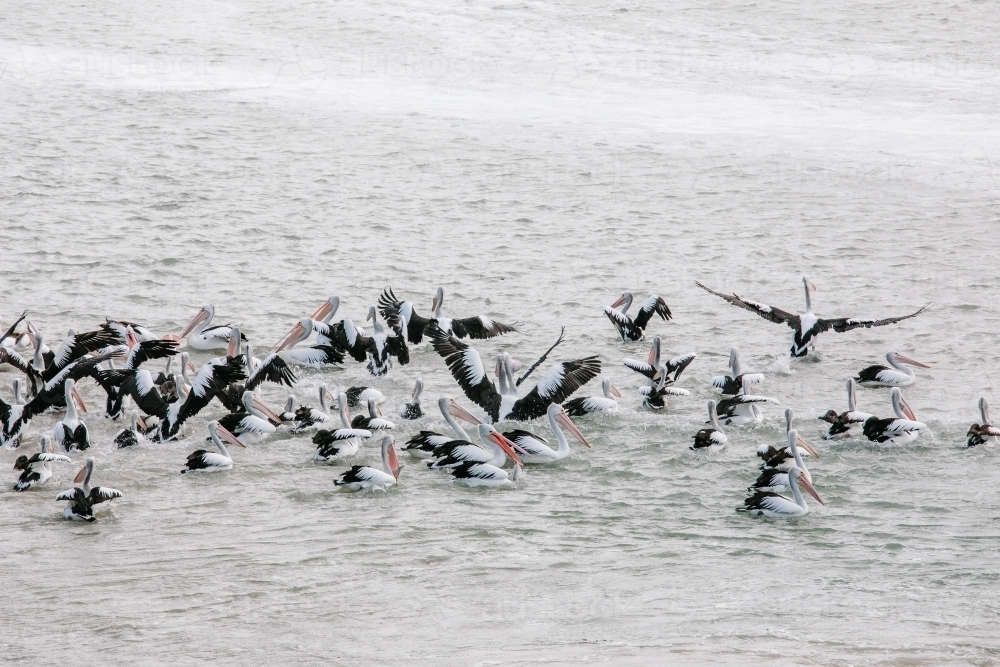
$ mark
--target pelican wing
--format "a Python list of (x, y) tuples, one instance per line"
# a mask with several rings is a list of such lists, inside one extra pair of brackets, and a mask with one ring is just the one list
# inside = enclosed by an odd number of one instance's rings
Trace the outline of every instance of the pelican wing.
[(154, 382), (150, 373), (143, 369), (133, 371), (119, 371), (115, 370), (104, 372), (105, 376), (119, 374), (125, 375), (126, 379), (121, 383), (122, 391), (129, 394), (144, 414), (157, 416), (162, 419), (167, 415), (168, 404), (164, 401)]
[(37, 394), (40, 390), (44, 382), (41, 374), (32, 366), (30, 362), (11, 350), (0, 349), (0, 363), (7, 363), (15, 368), (25, 374), (30, 384), (30, 394)]
[(842, 318), (830, 319), (819, 319), (816, 325), (817, 331), (826, 331), (832, 328), (835, 332), (844, 332), (858, 328), (868, 328), (882, 326), (897, 323), (903, 320), (915, 317), (929, 309), (929, 303), (914, 312), (908, 315), (875, 320), (871, 319)]
[(490, 318), (483, 316), (472, 317), (452, 320), (452, 327), (454, 335), (459, 338), (488, 339), (500, 336), (507, 333), (517, 331), (514, 327), (495, 321)]
[(0, 335), (0, 341), (4, 340), (13, 336), (17, 326), (25, 319), (27, 310), (24, 310), (21, 315), (6, 331), (3, 335)]
[(177, 354), (178, 341), (165, 340), (152, 340), (141, 342), (133, 347), (126, 358), (125, 365), (125, 369), (134, 369), (149, 360), (158, 359), (169, 357)]
[(74, 488), (68, 489), (61, 492), (56, 496), (55, 500), (60, 501), (60, 500), (71, 501), (86, 501), (87, 498), (82, 489), (76, 487)]
[(467, 462), (453, 469), (452, 473), (455, 478), (502, 479), (507, 479), (507, 475), (504, 471), (493, 466), (477, 462)]
[(623, 359), (623, 365), (653, 380), (657, 374), (658, 376), (657, 370), (650, 364), (644, 361), (632, 359)]
[(668, 306), (662, 297), (654, 294), (647, 299), (639, 310), (633, 322), (634, 326), (641, 330), (645, 329), (649, 321), (654, 314), (659, 316), (664, 320), (671, 320), (672, 314)]
[(585, 358), (553, 364), (538, 384), (525, 396), (515, 402), (510, 417), (516, 420), (527, 420), (543, 416), (551, 403), (562, 404), (579, 388), (600, 374), (601, 364), (597, 355)]
[(629, 316), (606, 304), (603, 309), (604, 314), (608, 317), (621, 337), (626, 340), (637, 340), (642, 336), (642, 331), (636, 327), (632, 320)]
[(363, 364), (367, 359), (369, 349), (374, 350), (374, 343), (373, 339), (362, 334), (350, 318), (343, 321), (343, 339), (344, 347), (355, 361)]
[[(667, 361), (667, 371), (668, 375), (673, 374), (673, 381), (677, 381), (683, 372), (693, 361), (698, 356), (694, 353), (684, 353), (686, 354), (679, 355)], [(658, 379), (655, 375), (653, 379)]]
[(312, 443), (320, 446), (324, 446), (343, 441), (349, 440), (353, 438), (368, 439), (372, 437), (372, 433), (368, 430), (363, 429), (345, 428), (330, 430), (320, 430), (312, 437)]
[(91, 489), (89, 499), (90, 503), (95, 505), (107, 501), (118, 498), (123, 497), (123, 493), (119, 490), (108, 487), (95, 487)]
[(784, 323), (793, 329), (797, 329), (799, 325), (799, 316), (765, 304), (749, 300), (744, 299), (735, 294), (729, 295), (724, 294), (711, 289), (696, 280), (695, 284), (710, 293), (724, 299), (732, 305), (739, 307), (754, 313), (774, 323)]
[(444, 358), (449, 369), (467, 397), (491, 415), (494, 420), (498, 418), (501, 401), (501, 397), (492, 381), (487, 375), (479, 353), (472, 347), (445, 332), (435, 325), (428, 329), (428, 335), (435, 351)]
[(249, 376), (245, 384), (245, 390), (252, 391), (264, 381), (291, 387), (296, 383), (297, 377), (287, 363), (278, 354), (274, 353), (265, 358), (258, 368)]
[(397, 335), (393, 336), (388, 336), (385, 343), (387, 353), (396, 358), (400, 365), (404, 365), (408, 364), (410, 359), (408, 347), (405, 339), (402, 333), (401, 329), (397, 329)]
[(413, 344), (419, 344), (422, 340), (423, 333), (433, 319), (423, 317), (416, 313), (410, 301), (402, 301), (396, 298), (391, 288), (386, 288), (380, 296), (378, 301), (379, 311), (383, 318), (394, 328), (400, 328), (404, 320), (407, 330), (406, 340)]
[(120, 344), (121, 340), (117, 334), (104, 330), (79, 333), (64, 341), (56, 353), (50, 365), (42, 374), (45, 379), (51, 379), (69, 364), (83, 357), (89, 353), (111, 346)]
[(71, 462), (71, 460), (68, 456), (46, 452), (39, 452), (32, 456), (36, 460), (30, 463), (32, 466), (36, 462)]

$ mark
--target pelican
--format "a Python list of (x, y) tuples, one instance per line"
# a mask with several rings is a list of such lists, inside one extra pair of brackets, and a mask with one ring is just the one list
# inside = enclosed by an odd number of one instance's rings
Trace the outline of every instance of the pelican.
[(707, 404), (709, 417), (710, 428), (701, 429), (695, 434), (693, 443), (689, 448), (693, 450), (717, 447), (721, 448), (727, 444), (728, 440), (720, 425), (716, 411), (716, 401), (710, 399)]
[(920, 314), (927, 309), (927, 305), (908, 315), (877, 320), (871, 319), (842, 318), (822, 319), (813, 314), (810, 296), (810, 291), (816, 291), (815, 285), (806, 277), (802, 277), (805, 292), (806, 308), (804, 313), (796, 315), (762, 303), (744, 299), (735, 294), (729, 295), (714, 291), (696, 280), (695, 284), (706, 291), (722, 298), (732, 305), (748, 310), (772, 322), (787, 324), (794, 332), (790, 355), (794, 358), (803, 357), (814, 351), (814, 338), (819, 334), (832, 329), (837, 332), (844, 332), (858, 328), (868, 328), (893, 324)]
[(566, 458), (571, 453), (568, 441), (560, 427), (564, 427), (580, 442), (588, 448), (593, 448), (559, 404), (551, 403), (547, 409), (547, 415), (550, 429), (555, 437), (558, 445), (558, 449), (552, 449), (544, 439), (536, 435), (523, 431), (513, 431), (509, 434), (505, 432), (504, 436), (515, 445), (522, 453), (520, 458), (527, 464), (549, 464)]
[(342, 349), (336, 346), (319, 344), (311, 347), (296, 347), (297, 345), (306, 341), (313, 331), (313, 320), (304, 317), (290, 333), (290, 337), (286, 337), (278, 346), (275, 354), (287, 363), (318, 368), (338, 364), (344, 361), (344, 353)]
[(468, 415), (467, 420), (471, 423), (476, 423), (480, 420), (473, 417), (448, 397), (441, 397), (438, 401), (438, 406), (446, 422), (453, 430), (455, 437), (450, 436), (431, 431), (423, 430), (409, 440), (404, 450), (412, 456), (425, 459), (431, 457), (435, 448), (446, 443), (456, 440), (465, 441), (470, 441), (469, 436), (454, 417), (452, 410), (460, 414)]
[(392, 422), (381, 417), (381, 413), (378, 408), (375, 399), (373, 398), (368, 400), (368, 410), (369, 416), (359, 415), (355, 416), (351, 423), (351, 427), (366, 430), (392, 430), (395, 426)]
[(276, 431), (276, 425), (281, 423), (280, 417), (256, 397), (253, 391), (247, 389), (243, 394), (242, 406), (245, 412), (231, 413), (219, 419), (219, 425), (239, 439), (244, 444), (256, 444), (263, 441)]
[(35, 453), (30, 458), (24, 454), (17, 458), (13, 469), (23, 471), (13, 488), (17, 491), (25, 491), (33, 486), (42, 484), (53, 475), (49, 464), (54, 461), (70, 463), (71, 459), (67, 456), (49, 452), (50, 440), (48, 436), (42, 436), (40, 452)]
[(411, 400), (400, 407), (398, 413), (401, 419), (408, 420), (415, 420), (423, 417), (423, 413), (420, 403), (420, 397), (423, 387), (423, 380), (418, 377), (415, 381), (414, 388), (411, 394)]
[[(761, 469), (771, 468), (785, 470), (795, 464), (795, 453), (787, 445), (777, 448), (770, 445), (761, 445), (757, 450), (757, 456), (762, 459)], [(799, 435), (796, 440), (798, 450), (806, 455), (819, 458), (818, 452)], [(785, 409), (786, 435), (793, 430), (792, 426), (793, 416), (791, 409)]]
[(286, 402), (283, 410), (279, 415), (283, 423), (297, 422), (294, 405), (295, 401), (295, 395), (290, 395), (286, 398)]
[(509, 456), (519, 466), (523, 462), (516, 452), (516, 445), (501, 434), (491, 425), (479, 424), (476, 429), (483, 446), (477, 445), (465, 439), (452, 440), (440, 445), (433, 450), (432, 456), (436, 460), (427, 464), (430, 469), (447, 469), (454, 468), (469, 462), (488, 464), (501, 469)]
[[(737, 347), (732, 347), (730, 351), (730, 375), (713, 376), (710, 381), (713, 387), (720, 389), (723, 396), (731, 396), (740, 394), (743, 390), (743, 381), (744, 377), (741, 366)], [(749, 379), (749, 384), (754, 385), (761, 383), (765, 380), (765, 376), (761, 374), (745, 374)]]
[(472, 487), (500, 487), (517, 486), (526, 480), (521, 465), (516, 465), (510, 474), (500, 468), (484, 463), (477, 463), (469, 462), (452, 469), (452, 474), (456, 483)]
[[(784, 472), (778, 468), (769, 467), (764, 469), (754, 483), (748, 489), (748, 493), (767, 492), (779, 493), (790, 490), (788, 472)], [(801, 440), (796, 430), (788, 431), (788, 450), (792, 455), (794, 463), (789, 468), (794, 467), (799, 469), (808, 481), (812, 483), (812, 479), (806, 467), (799, 450), (798, 444)]]
[[(338, 344), (333, 339), (334, 337), (327, 326), (338, 310), (340, 305), (340, 299), (336, 296), (331, 296), (318, 307), (309, 318), (310, 322), (310, 331), (317, 331), (317, 342), (320, 346), (331, 345), (337, 348)], [(303, 324), (301, 320), (271, 349), (281, 350), (288, 346), (292, 340), (299, 339), (304, 330)]]
[(896, 418), (886, 418), (870, 417), (863, 423), (863, 433), (870, 441), (885, 445), (905, 445), (917, 439), (920, 431), (928, 428), (924, 423), (917, 421), (917, 417), (901, 394), (901, 390), (897, 387), (893, 387), (891, 393), (891, 399)]
[(497, 355), (496, 360), (496, 371), (499, 383), (499, 391), (487, 374), (479, 354), (475, 349), (436, 328), (429, 331), (432, 345), (437, 353), (444, 358), (453, 376), (468, 398), (485, 410), (491, 423), (511, 420), (526, 421), (543, 416), (551, 403), (563, 403), (579, 388), (598, 375), (601, 367), (599, 358), (595, 356), (553, 364), (533, 390), (523, 397), (519, 397), (517, 385), (513, 376), (512, 361), (508, 355)]
[(831, 425), (827, 433), (822, 437), (826, 440), (846, 439), (861, 436), (863, 423), (873, 415), (856, 410), (856, 385), (854, 379), (847, 379), (848, 411), (839, 414), (834, 410), (829, 410), (818, 419), (829, 422)]
[(759, 424), (763, 422), (763, 416), (759, 406), (760, 403), (779, 403), (778, 399), (760, 396), (752, 394), (750, 379), (744, 374), (743, 381), (743, 394), (724, 399), (717, 404), (717, 411), (723, 425), (742, 425), (750, 423)]
[(985, 444), (989, 446), (996, 445), (1000, 436), (1000, 429), (993, 425), (988, 414), (988, 405), (985, 397), (981, 397), (979, 401), (979, 407), (981, 415), (981, 424), (973, 424), (969, 429), (967, 435), (967, 446), (971, 447)]
[(477, 316), (465, 318), (449, 318), (442, 314), (444, 296), (443, 287), (438, 287), (432, 302), (433, 316), (429, 318), (423, 317), (416, 313), (411, 302), (398, 300), (390, 288), (385, 289), (379, 299), (378, 305), (381, 315), (390, 325), (399, 330), (406, 343), (419, 344), (425, 332), (432, 328), (438, 328), (447, 335), (453, 335), (457, 338), (488, 339), (516, 331), (514, 327), (498, 322), (484, 316)]
[(145, 423), (141, 424), (144, 430), (140, 431), (139, 426), (140, 419), (138, 410), (132, 410), (130, 414), (130, 425), (116, 434), (113, 440), (117, 448), (123, 448), (137, 446), (145, 442), (144, 432), (146, 427)]
[(334, 422), (328, 412), (327, 402), (328, 390), (326, 384), (321, 384), (318, 388), (318, 393), (320, 408), (318, 409), (306, 406), (300, 406), (295, 412), (296, 425), (292, 430), (293, 434), (314, 428), (318, 428), (321, 425)]
[(121, 491), (108, 487), (95, 487), (91, 488), (90, 483), (95, 463), (94, 458), (87, 458), (84, 467), (78, 472), (73, 481), (77, 484), (82, 482), (82, 486), (66, 490), (56, 496), (56, 501), (68, 501), (63, 511), (64, 518), (70, 520), (82, 520), (90, 522), (94, 522), (93, 506), (103, 502), (112, 500), (123, 496)]
[(669, 360), (664, 365), (661, 361), (661, 340), (659, 336), (653, 338), (646, 362), (633, 359), (623, 359), (623, 365), (645, 376), (655, 384), (660, 380), (660, 369), (666, 368), (666, 378), (668, 385), (676, 382), (685, 369), (698, 356), (693, 353), (679, 355)]
[(317, 450), (313, 460), (326, 461), (356, 454), (359, 448), (359, 440), (371, 438), (373, 434), (368, 429), (352, 428), (346, 395), (341, 392), (338, 397), (338, 405), (342, 428), (329, 430), (325, 429), (317, 431), (311, 441), (317, 445)]
[(639, 394), (644, 396), (643, 406), (652, 410), (660, 410), (666, 407), (666, 396), (685, 396), (690, 395), (690, 391), (686, 389), (669, 386), (667, 386), (668, 371), (665, 366), (661, 365), (660, 370), (658, 374), (659, 380), (655, 387), (640, 387)]
[[(203, 306), (180, 335), (180, 339), (187, 337), (187, 346), (195, 350), (206, 351), (229, 348), (232, 325), (211, 325), (215, 314), (214, 305)], [(246, 337), (241, 334), (239, 339), (244, 342)]]
[(572, 399), (563, 404), (567, 415), (576, 417), (599, 413), (606, 414), (616, 414), (620, 408), (616, 399), (621, 397), (619, 390), (613, 385), (610, 379), (606, 378), (602, 380), (602, 396), (581, 397)]
[(373, 399), (380, 405), (385, 402), (386, 398), (379, 390), (373, 387), (363, 386), (348, 387), (344, 391), (348, 399), (348, 403), (349, 407), (358, 407), (363, 405), (367, 405), (369, 399)]
[(858, 373), (855, 379), (859, 385), (866, 387), (900, 387), (912, 385), (916, 380), (915, 373), (910, 366), (914, 366), (922, 368), (931, 368), (927, 364), (917, 361), (897, 352), (887, 352), (886, 359), (891, 368), (881, 364), (867, 367)]
[(738, 512), (744, 512), (757, 516), (763, 516), (775, 518), (785, 518), (803, 516), (809, 513), (809, 508), (800, 491), (800, 485), (822, 505), (826, 504), (801, 469), (792, 466), (787, 473), (787, 481), (793, 495), (793, 499), (768, 491), (758, 491), (744, 501), (744, 506), (736, 508)]
[(65, 383), (66, 413), (62, 420), (54, 426), (54, 440), (67, 451), (74, 449), (87, 450), (91, 445), (88, 430), (85, 424), (79, 419), (75, 402), (75, 383), (73, 379), (67, 379)]
[[(633, 294), (625, 291), (613, 304), (603, 307), (603, 312), (612, 322), (623, 342), (632, 342), (641, 341), (644, 337), (644, 331), (653, 315), (658, 315), (665, 321), (670, 321), (672, 314), (664, 299), (657, 295), (651, 295), (643, 304), (634, 320), (626, 314), (633, 302)], [(622, 310), (616, 310), (620, 305)]]
[(12, 405), (24, 405), (25, 401), (21, 395), (21, 381), (16, 378), (12, 382), (12, 388), (13, 394)]
[(233, 461), (223, 441), (239, 446), (246, 447), (238, 438), (226, 429), (217, 421), (211, 421), (208, 425), (209, 436), (220, 453), (210, 452), (203, 449), (196, 450), (187, 457), (186, 467), (181, 470), (182, 474), (192, 472), (213, 472), (232, 469)]
[(399, 463), (394, 445), (394, 438), (390, 435), (386, 435), (383, 439), (381, 444), (382, 470), (371, 466), (356, 465), (341, 475), (334, 483), (341, 491), (355, 492), (374, 487), (386, 488), (397, 483), (401, 467)]

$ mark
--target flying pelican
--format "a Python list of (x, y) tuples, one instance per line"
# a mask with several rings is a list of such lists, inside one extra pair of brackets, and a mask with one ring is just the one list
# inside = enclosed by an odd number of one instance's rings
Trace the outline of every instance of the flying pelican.
[[(743, 375), (737, 347), (732, 347), (730, 351), (730, 365), (731, 373), (727, 375), (715, 376), (711, 378), (711, 385), (721, 390), (723, 396), (731, 396), (740, 394), (743, 390)], [(750, 381), (751, 385), (759, 384), (765, 380), (765, 376), (761, 374), (746, 374)]]
[(741, 425), (750, 423), (759, 424), (763, 422), (763, 416), (759, 406), (760, 403), (780, 403), (777, 399), (752, 394), (750, 379), (744, 374), (743, 384), (744, 382), (743, 393), (720, 401), (717, 405), (717, 412), (723, 425)]
[(48, 436), (43, 436), (41, 440), (41, 450), (30, 457), (22, 455), (17, 458), (13, 469), (23, 471), (13, 488), (17, 491), (25, 491), (33, 486), (42, 484), (52, 476), (50, 463), (56, 461), (70, 463), (71, 459), (67, 456), (49, 452), (50, 440)]
[(870, 441), (885, 445), (905, 445), (917, 439), (920, 431), (928, 428), (924, 423), (917, 421), (917, 417), (901, 394), (901, 390), (897, 387), (893, 387), (891, 393), (891, 400), (896, 418), (886, 418), (870, 417), (863, 423), (863, 433)]
[(386, 435), (383, 439), (381, 444), (382, 466), (381, 470), (372, 466), (355, 465), (349, 470), (343, 473), (334, 483), (341, 491), (355, 492), (374, 487), (386, 488), (397, 483), (401, 466), (398, 461), (392, 435)]
[(729, 295), (714, 291), (696, 280), (695, 284), (706, 291), (722, 298), (731, 304), (754, 313), (774, 323), (784, 323), (794, 330), (793, 342), (790, 352), (792, 357), (804, 357), (814, 350), (814, 338), (819, 334), (831, 329), (837, 332), (844, 332), (858, 328), (868, 328), (893, 324), (920, 314), (928, 308), (927, 304), (910, 315), (876, 320), (872, 319), (840, 318), (822, 319), (815, 316), (812, 310), (810, 292), (817, 289), (807, 277), (802, 278), (805, 290), (806, 308), (804, 313), (796, 315), (762, 303), (744, 299), (735, 294)]
[(82, 520), (90, 522), (94, 522), (93, 506), (103, 502), (112, 500), (123, 496), (121, 491), (108, 487), (95, 487), (91, 488), (90, 483), (95, 463), (94, 458), (87, 458), (84, 467), (78, 472), (73, 481), (77, 484), (82, 482), (82, 486), (66, 490), (56, 496), (56, 501), (68, 501), (63, 511), (64, 518), (70, 520)]
[(856, 410), (856, 387), (854, 379), (847, 379), (848, 411), (839, 414), (834, 410), (829, 410), (818, 419), (829, 422), (831, 425), (827, 433), (822, 437), (826, 440), (832, 440), (852, 438), (861, 435), (863, 423), (873, 415)]
[[(653, 315), (658, 315), (665, 321), (670, 321), (672, 314), (664, 299), (657, 295), (651, 295), (643, 304), (634, 320), (626, 314), (633, 302), (633, 294), (625, 291), (613, 304), (603, 307), (603, 312), (612, 322), (623, 342), (632, 342), (641, 341), (644, 337), (644, 331)], [(620, 305), (622, 310), (616, 310)]]
[(400, 407), (398, 413), (401, 419), (408, 420), (413, 420), (420, 419), (424, 414), (421, 408), (420, 401), (420, 397), (423, 387), (423, 380), (418, 377), (415, 381), (414, 388), (411, 395), (411, 400)]
[(352, 427), (346, 396), (342, 391), (338, 397), (338, 405), (342, 428), (338, 429), (321, 429), (312, 437), (312, 442), (317, 445), (317, 451), (313, 458), (318, 461), (328, 461), (346, 456), (351, 456), (357, 453), (360, 439), (368, 439), (372, 437), (371, 431), (364, 429), (357, 429)]
[(567, 401), (564, 405), (567, 414), (572, 417), (576, 417), (599, 413), (606, 414), (614, 414), (618, 412), (619, 406), (616, 399), (621, 397), (619, 390), (613, 385), (610, 379), (606, 378), (602, 380), (602, 396), (579, 397)]
[[(789, 476), (787, 471), (783, 472), (780, 468), (768, 467), (763, 470), (757, 479), (748, 489), (748, 493), (767, 492), (779, 493), (790, 490)], [(800, 438), (795, 429), (788, 431), (788, 449), (792, 455), (794, 463), (789, 468), (794, 467), (799, 469), (808, 481), (812, 483), (812, 479), (801, 456), (798, 445)]]
[(689, 448), (693, 450), (725, 446), (728, 440), (720, 425), (716, 411), (716, 401), (710, 399), (707, 404), (709, 417), (709, 421), (711, 427), (699, 430), (695, 435), (693, 444)]
[[(232, 330), (232, 324), (211, 326), (215, 313), (214, 305), (203, 306), (180, 335), (180, 339), (187, 337), (187, 346), (196, 350), (205, 351), (228, 348), (230, 344), (230, 338)], [(246, 341), (245, 335), (240, 334), (241, 341)]]
[(985, 444), (991, 446), (997, 444), (1000, 437), (1000, 429), (993, 425), (988, 414), (988, 405), (985, 397), (981, 397), (979, 401), (979, 407), (981, 415), (981, 424), (973, 424), (969, 429), (967, 433), (967, 446), (971, 447)]
[(130, 414), (130, 426), (115, 434), (113, 441), (118, 449), (123, 448), (137, 446), (145, 442), (146, 440), (144, 433), (146, 427), (144, 422), (142, 425), (144, 430), (139, 431), (139, 414), (138, 410), (132, 410)]
[(211, 421), (208, 425), (209, 436), (219, 451), (219, 453), (212, 452), (202, 449), (196, 450), (187, 457), (186, 467), (181, 470), (182, 474), (192, 472), (214, 472), (231, 469), (233, 465), (233, 461), (225, 445), (223, 440), (237, 446), (246, 447), (243, 443), (217, 421)]
[(914, 360), (902, 354), (894, 352), (888, 352), (885, 357), (891, 368), (880, 364), (867, 367), (860, 371), (855, 379), (859, 385), (866, 387), (900, 387), (912, 385), (916, 380), (914, 370), (909, 366), (916, 366), (922, 368), (931, 368), (927, 364)]
[(788, 483), (793, 495), (793, 499), (768, 491), (758, 491), (744, 501), (744, 506), (736, 508), (738, 512), (744, 512), (757, 516), (763, 516), (775, 518), (785, 518), (803, 516), (809, 513), (809, 508), (800, 491), (800, 485), (822, 505), (826, 504), (801, 469), (792, 466), (787, 473)]
[(480, 355), (475, 349), (434, 327), (429, 333), (432, 345), (436, 352), (444, 358), (453, 376), (468, 398), (485, 410), (491, 423), (511, 420), (526, 421), (540, 417), (545, 414), (549, 403), (564, 403), (577, 389), (600, 373), (600, 359), (595, 356), (553, 364), (542, 379), (525, 397), (519, 397), (516, 382), (513, 376), (512, 361), (506, 355), (497, 355), (496, 368), (500, 387), (499, 391), (485, 371)]
[(429, 318), (423, 317), (416, 313), (411, 302), (398, 300), (390, 288), (385, 289), (379, 299), (378, 305), (383, 318), (393, 327), (399, 329), (406, 342), (412, 344), (419, 344), (424, 334), (428, 329), (436, 327), (440, 329), (447, 335), (453, 335), (457, 338), (488, 339), (516, 331), (514, 327), (498, 322), (484, 316), (477, 316), (465, 318), (449, 318), (442, 314), (444, 295), (443, 288), (438, 287), (432, 303), (433, 316)]

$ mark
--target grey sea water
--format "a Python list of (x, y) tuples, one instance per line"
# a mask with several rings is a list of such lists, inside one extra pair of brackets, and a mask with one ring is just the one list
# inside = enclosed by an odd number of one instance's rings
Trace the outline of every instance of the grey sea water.
[[(618, 417), (577, 420), (595, 447), (554, 466), (530, 469), (523, 489), (469, 491), (411, 461), (390, 493), (338, 494), (331, 479), (351, 463), (378, 460), (372, 444), (343, 466), (313, 466), (310, 440), (285, 433), (235, 454), (234, 470), (204, 478), (177, 474), (219, 406), (206, 410), (182, 441), (114, 452), (96, 387), (85, 384), (99, 482), (125, 492), (93, 525), (65, 523), (54, 495), (70, 483), (82, 455), (37, 491), (13, 493), (15, 451), (0, 451), (0, 544), (2, 652), (10, 664), (544, 664), (992, 665), (1000, 661), (998, 589), (1000, 453), (961, 447), (981, 395), (998, 404), (998, 185), (1000, 157), (998, 11), (994, 3), (478, 2), (25, 2), (10, 0), (0, 11), (0, 311), (6, 323), (26, 308), (51, 341), (119, 316), (176, 334), (203, 303), (215, 304), (219, 321), (239, 323), (260, 353), (331, 293), (343, 298), (342, 314), (360, 321), (386, 285), (427, 312), (439, 284), (451, 315), (485, 314), (518, 325), (520, 333), (475, 345), (484, 355), (503, 350), (528, 363), (567, 328), (556, 359), (598, 353), (624, 396)], [(892, 349), (933, 364), (905, 394), (930, 431), (909, 447), (881, 450), (860, 442), (820, 444), (818, 413), (845, 408), (843, 381)], [(641, 411), (637, 377), (619, 364), (647, 346), (617, 342), (601, 308), (624, 290), (664, 295), (676, 318), (650, 325), (670, 353), (698, 353), (679, 384), (693, 392), (657, 414)], [(784, 407), (823, 455), (809, 467), (828, 503), (801, 520), (753, 520), (733, 512), (756, 473), (755, 447), (782, 441)], [(790, 332), (700, 291), (693, 280), (791, 310), (802, 309), (801, 275), (817, 283), (814, 305), (821, 316), (901, 316), (931, 301), (932, 311), (898, 326), (819, 337), (820, 363), (786, 363)], [(687, 450), (732, 344), (768, 379), (761, 392), (779, 399), (759, 428), (730, 428), (727, 449), (707, 456)], [(412, 363), (373, 383), (356, 363), (339, 370), (303, 371), (295, 395), (308, 404), (319, 385), (375, 384), (393, 416), (418, 375), (426, 381), (425, 410), (441, 395), (461, 396), (440, 359), (426, 346), (414, 349)], [(860, 390), (860, 408), (888, 416), (888, 392)], [(58, 416), (32, 421), (24, 447), (34, 449)], [(397, 425), (397, 440), (443, 423), (433, 415), (420, 425)], [(265, 386), (264, 397), (278, 409), (287, 393)], [(2, 373), (0, 395), (9, 400), (11, 373)]]

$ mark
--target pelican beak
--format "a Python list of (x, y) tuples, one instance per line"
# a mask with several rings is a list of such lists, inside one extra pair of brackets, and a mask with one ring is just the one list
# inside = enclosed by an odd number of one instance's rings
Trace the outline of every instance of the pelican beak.
[(908, 365), (914, 366), (927, 369), (931, 368), (931, 366), (919, 361), (913, 359), (904, 355), (897, 353), (896, 355), (896, 359)]
[(388, 450), (388, 463), (394, 477), (394, 478), (398, 480), (401, 467), (397, 457), (395, 445), (393, 443)]
[(208, 311), (202, 308), (191, 321), (180, 335), (179, 338), (183, 339), (195, 329), (199, 324), (207, 319), (208, 315)]
[(287, 347), (292, 341), (297, 339), (305, 332), (300, 322), (298, 323), (272, 348), (277, 351), (281, 351)]
[(163, 341), (164, 340), (180, 343), (181, 338), (175, 334), (165, 334), (161, 337)]
[(77, 484), (82, 482), (86, 478), (87, 467), (85, 466), (78, 471), (72, 482)]
[(140, 415), (137, 419), (137, 426), (143, 430), (147, 430), (148, 427), (146, 422)]
[(280, 417), (267, 405), (255, 397), (252, 400), (252, 405), (259, 411), (265, 415), (268, 419), (277, 424), (281, 423)]
[(416, 396), (416, 387), (415, 385), (413, 389), (411, 392), (411, 399), (415, 398)]
[(814, 292), (818, 291), (815, 285), (812, 281), (807, 279), (806, 283), (809, 290)]
[(71, 389), (72, 396), (77, 403), (81, 411), (85, 413), (89, 413), (81, 395), (75, 386)]
[(900, 406), (903, 412), (909, 420), (914, 421), (918, 421), (915, 413), (909, 405), (905, 398), (900, 395)]
[(431, 311), (433, 312), (437, 310), (438, 304), (438, 300), (436, 296), (432, 299), (432, 304)]
[(231, 330), (227, 351), (227, 357), (234, 358), (238, 355), (239, 351), (241, 336), (234, 335), (236, 330)]
[(241, 442), (238, 438), (227, 429), (220, 424), (216, 425), (216, 435), (223, 441), (235, 445), (246, 448), (245, 444)]
[(557, 422), (565, 428), (580, 442), (589, 448), (593, 448), (592, 447), (583, 435), (565, 412), (563, 411), (558, 414), (556, 418)]
[(329, 299), (328, 299), (314, 311), (310, 319), (314, 320), (321, 321), (332, 311), (333, 307)]
[(617, 388), (617, 387), (612, 384), (610, 388), (611, 393), (616, 397), (621, 398), (622, 396), (620, 392)]
[(477, 418), (462, 407), (453, 400), (452, 400), (450, 405), (449, 412), (454, 416), (465, 421), (470, 424), (478, 426), (483, 422)]
[(32, 347), (37, 347), (37, 339), (34, 333), (30, 331), (26, 334), (31, 343)]
[(375, 406), (377, 415), (381, 417), (382, 416), (382, 412), (379, 406), (379, 405), (375, 404), (377, 405)]
[(815, 449), (810, 446), (800, 435), (796, 440), (796, 445), (800, 448), (809, 453), (811, 457), (819, 458), (820, 456)]
[(133, 330), (129, 328), (126, 334), (126, 343), (129, 349), (130, 350), (140, 343), (139, 342)]
[(197, 373), (197, 369), (193, 363), (189, 359), (188, 364), (188, 366), (189, 370), (193, 373)]
[(626, 299), (623, 293), (616, 301), (611, 304), (612, 309), (613, 308), (617, 308), (624, 304), (626, 300)]
[(804, 474), (799, 477), (798, 481), (806, 490), (812, 496), (822, 505), (826, 506), (826, 503), (814, 487), (809, 479)]
[(489, 437), (500, 446), (507, 455), (510, 458), (518, 465), (524, 465), (515, 450), (515, 444), (500, 433), (494, 431)]
[(374, 316), (374, 311), (373, 309), (369, 309), (368, 315), (366, 317), (366, 321), (373, 321)]

